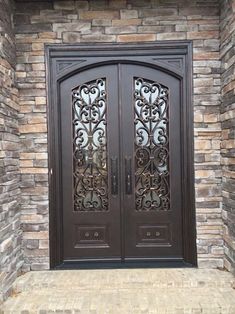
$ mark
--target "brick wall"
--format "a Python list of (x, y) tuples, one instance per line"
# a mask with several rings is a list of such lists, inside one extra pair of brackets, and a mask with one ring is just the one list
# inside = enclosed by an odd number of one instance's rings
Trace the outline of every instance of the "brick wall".
[(166, 0), (107, 0), (93, 1), (16, 2), (15, 25), (17, 52), (16, 78), (19, 91), (20, 117), (20, 137), (21, 141), (20, 158), (22, 209), (21, 223), (23, 231), (23, 245), (25, 261), (24, 270), (49, 268), (48, 231), (48, 194), (47, 141), (47, 106), (46, 102), (44, 44), (51, 43), (110, 42), (150, 41), (188, 39), (193, 40), (194, 51), (194, 86), (195, 158), (198, 258), (200, 267), (223, 267), (223, 245), (221, 207), (221, 178), (220, 155), (221, 126), (220, 121), (220, 89), (219, 32), (219, 3), (214, 0), (200, 1)]
[(19, 141), (18, 118), (19, 107), (17, 103), (18, 92), (15, 86), (15, 53), (14, 36), (12, 28), (12, 17), (13, 9), (10, 1), (6, 0), (0, 0), (0, 303), (10, 293), (10, 289), (22, 264), (21, 244), (20, 218), (19, 199), (20, 192), (19, 185), (20, 178), (19, 167)]
[(222, 1), (221, 14), (221, 52), (222, 70), (221, 77), (222, 81), (221, 92), (222, 102), (221, 111), (222, 133), (221, 152), (221, 156), (223, 176), (222, 188), (223, 202), (223, 217), (225, 225), (224, 228), (225, 252), (225, 266), (231, 271), (235, 272), (235, 45), (235, 2), (231, 0)]

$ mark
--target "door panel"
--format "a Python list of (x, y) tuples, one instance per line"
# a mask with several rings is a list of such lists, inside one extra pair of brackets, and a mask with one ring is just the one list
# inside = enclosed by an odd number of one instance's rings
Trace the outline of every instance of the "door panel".
[(100, 261), (181, 260), (183, 254), (182, 243), (181, 158), (180, 113), (180, 82), (177, 78), (159, 70), (146, 66), (127, 64), (117, 64), (93, 68), (74, 75), (63, 81), (60, 86), (61, 112), (61, 157), (63, 206), (63, 253), (65, 261)]
[(64, 260), (84, 260), (88, 259), (97, 260), (105, 258), (119, 261), (121, 257), (120, 234), (120, 217), (119, 180), (118, 176), (119, 170), (119, 150), (118, 115), (119, 111), (118, 90), (118, 73), (116, 64), (87, 70), (70, 77), (62, 82), (60, 90), (61, 104), (61, 144), (63, 208), (63, 237), (64, 241), (63, 250)]
[(126, 183), (123, 191), (123, 223), (125, 227), (125, 260), (146, 259), (162, 259), (167, 258), (178, 259), (182, 257), (182, 249), (181, 182), (180, 135), (180, 81), (174, 77), (151, 68), (137, 65), (122, 65), (121, 70), (121, 100), (122, 112), (121, 129), (125, 131), (122, 135), (122, 163), (125, 165), (122, 170), (122, 180)]

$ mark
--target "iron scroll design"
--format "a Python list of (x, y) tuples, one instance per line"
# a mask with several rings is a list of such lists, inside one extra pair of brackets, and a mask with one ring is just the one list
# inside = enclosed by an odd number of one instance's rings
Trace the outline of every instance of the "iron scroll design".
[(108, 211), (108, 180), (107, 157), (107, 127), (106, 112), (107, 108), (106, 91), (106, 83), (105, 79), (97, 79), (97, 80), (81, 85), (72, 91), (73, 132), (73, 159), (74, 181), (74, 211)]
[(169, 123), (169, 89), (161, 84), (140, 78), (134, 78), (134, 104), (135, 118), (134, 122), (135, 126), (135, 187), (136, 211), (148, 211), (152, 210), (157, 211), (161, 210), (166, 211), (170, 209), (169, 171), (169, 133), (168, 129)]

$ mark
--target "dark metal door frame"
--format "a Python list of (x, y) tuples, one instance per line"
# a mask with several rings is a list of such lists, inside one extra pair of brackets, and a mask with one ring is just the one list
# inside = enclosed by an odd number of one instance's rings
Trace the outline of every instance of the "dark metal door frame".
[[(50, 258), (50, 264), (51, 268), (75, 267), (78, 265), (64, 265), (62, 247), (63, 240), (61, 198), (61, 184), (60, 161), (56, 158), (60, 152), (60, 134), (58, 98), (58, 91), (60, 82), (71, 75), (98, 65), (122, 63), (145, 65), (160, 70), (178, 78), (180, 81), (180, 92), (182, 101), (180, 114), (181, 124), (181, 157), (182, 175), (182, 223), (183, 245), (183, 259), (182, 263), (164, 262), (164, 266), (197, 266), (196, 241), (195, 204), (194, 197), (193, 126), (192, 89), (192, 41), (168, 41), (166, 42), (136, 44), (126, 44), (58, 45), (46, 45), (47, 82), (48, 112), (49, 167), (49, 204)], [(160, 265), (159, 261), (153, 264), (145, 263), (141, 265), (131, 264), (133, 266), (151, 267)], [(123, 267), (122, 264), (112, 265), (110, 263), (108, 267)], [(98, 267), (101, 265), (96, 264), (92, 267)], [(129, 267), (125, 263), (124, 267)]]

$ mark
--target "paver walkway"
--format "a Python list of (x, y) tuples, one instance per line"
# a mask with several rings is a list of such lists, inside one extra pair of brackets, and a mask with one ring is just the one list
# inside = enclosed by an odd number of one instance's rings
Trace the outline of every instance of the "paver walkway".
[(228, 272), (216, 270), (188, 269), (113, 269), (111, 270), (75, 270), (31, 272), (19, 277), (14, 286), (14, 295), (5, 302), (0, 310), (0, 314), (37, 314), (55, 313), (106, 314), (140, 314), (154, 313), (165, 314), (194, 314), (205, 313), (216, 314), (220, 313), (235, 314), (235, 302), (234, 277)]

